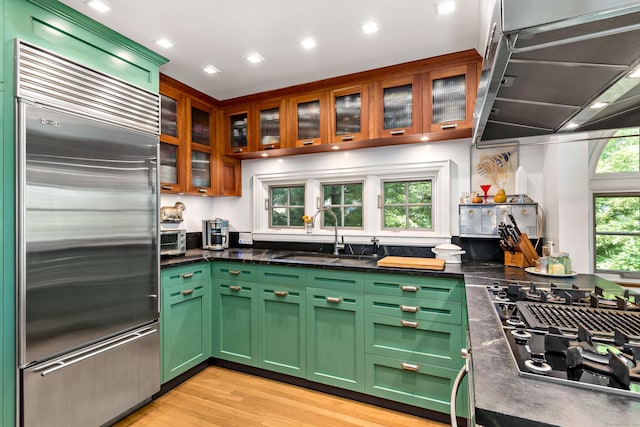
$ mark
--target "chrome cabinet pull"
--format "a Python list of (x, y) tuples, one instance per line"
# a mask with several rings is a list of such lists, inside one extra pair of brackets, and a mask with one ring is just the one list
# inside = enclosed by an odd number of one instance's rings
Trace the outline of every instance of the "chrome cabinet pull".
[(207, 191), (207, 189), (203, 188), (198, 188), (198, 190), (197, 191), (201, 193), (206, 193)]
[(420, 289), (417, 286), (403, 285), (402, 284), (401, 289), (402, 291), (409, 292), (416, 292)]
[(233, 153), (242, 153), (242, 149), (240, 148), (234, 148), (233, 151)]
[(448, 124), (442, 125), (440, 126), (442, 130), (451, 129), (455, 129), (457, 127), (457, 123), (451, 123), (453, 124)]
[(419, 325), (419, 323), (414, 321), (411, 321), (401, 320), (401, 325), (404, 327), (417, 328)]
[(342, 136), (341, 139), (343, 141), (350, 141), (354, 139), (354, 136), (352, 135), (348, 135), (346, 136)]
[(390, 132), (390, 135), (394, 136), (399, 135), (403, 135), (405, 132), (405, 130), (403, 129), (399, 130), (395, 130)]
[(231, 275), (240, 275), (241, 273), (241, 271), (237, 270), (230, 270), (227, 272)]
[(419, 371), (420, 367), (420, 365), (403, 362), (401, 364), (402, 369), (415, 372)]
[(313, 139), (309, 139), (311, 140), (305, 140), (301, 141), (302, 145), (310, 145), (314, 143)]
[(182, 279), (186, 279), (191, 278), (193, 277), (195, 273), (193, 272), (189, 273), (180, 274), (182, 275), (180, 276)]
[(274, 149), (275, 147), (272, 143), (271, 145), (267, 145), (263, 146), (263, 150), (267, 150)]
[(337, 297), (326, 297), (326, 301), (330, 303), (339, 303), (343, 300), (341, 298)]
[(229, 286), (229, 289), (232, 291), (236, 291), (236, 292), (241, 290), (241, 286), (232, 285), (234, 286)]
[(400, 307), (401, 311), (405, 312), (409, 312), (414, 313), (418, 312), (419, 308), (420, 307), (412, 306), (401, 305)]
[(274, 295), (281, 297), (285, 297), (288, 296), (288, 292), (286, 291), (276, 291), (275, 290)]
[(185, 296), (193, 294), (194, 290), (195, 289), (188, 289), (190, 290), (185, 290), (181, 291), (181, 293), (184, 297)]
[(170, 185), (163, 185), (162, 184), (161, 189), (166, 190), (171, 190), (174, 188)]

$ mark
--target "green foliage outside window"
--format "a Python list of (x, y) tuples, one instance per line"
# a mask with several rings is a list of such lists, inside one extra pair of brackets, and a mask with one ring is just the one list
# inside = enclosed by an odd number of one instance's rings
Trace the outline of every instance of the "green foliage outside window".
[[(323, 201), (323, 206), (328, 206), (335, 213), (338, 220), (338, 226), (342, 227), (359, 228), (363, 228), (363, 210), (362, 206), (363, 200), (363, 183), (351, 183), (349, 184), (328, 184), (322, 185)], [(323, 220), (322, 225), (325, 227), (334, 227), (333, 216), (323, 213)]]
[(304, 227), (303, 218), (304, 213), (304, 198), (305, 190), (304, 186), (293, 186), (289, 187), (270, 187), (270, 227)]
[(433, 225), (432, 220), (432, 188), (433, 184), (431, 180), (426, 180), (422, 181), (383, 182), (383, 224), (385, 228), (414, 229), (432, 229)]

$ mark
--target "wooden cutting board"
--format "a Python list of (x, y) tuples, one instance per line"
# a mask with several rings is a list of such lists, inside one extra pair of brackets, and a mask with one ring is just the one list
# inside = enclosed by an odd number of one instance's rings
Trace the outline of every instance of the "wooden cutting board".
[(417, 269), (440, 270), (444, 270), (445, 266), (445, 259), (428, 258), (410, 257), (388, 256), (377, 261), (377, 265), (381, 267), (410, 268)]

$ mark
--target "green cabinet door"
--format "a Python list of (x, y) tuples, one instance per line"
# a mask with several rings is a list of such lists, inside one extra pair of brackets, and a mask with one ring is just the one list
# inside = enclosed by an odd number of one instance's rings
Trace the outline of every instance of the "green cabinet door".
[(256, 296), (257, 288), (256, 283), (231, 280), (225, 278), (219, 279), (216, 271), (216, 278), (214, 282), (214, 297), (213, 308), (215, 319), (213, 323), (214, 330), (213, 337), (214, 356), (218, 358), (257, 367), (257, 300)]
[(331, 289), (309, 287), (306, 291), (307, 309), (307, 352), (308, 356), (307, 379), (330, 385), (361, 392), (364, 390), (364, 305), (362, 293)]
[(180, 267), (166, 269), (161, 272), (162, 285), (161, 344), (162, 383), (166, 382), (209, 358), (211, 351), (211, 286), (210, 269), (208, 263), (199, 263)]
[(287, 286), (260, 283), (258, 290), (258, 358), (258, 366), (265, 369), (295, 376), (304, 377), (306, 373), (305, 287)]

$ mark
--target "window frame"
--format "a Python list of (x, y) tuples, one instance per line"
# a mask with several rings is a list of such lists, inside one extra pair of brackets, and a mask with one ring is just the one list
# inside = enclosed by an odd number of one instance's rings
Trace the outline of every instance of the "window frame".
[[(380, 224), (382, 230), (399, 231), (432, 231), (434, 227), (433, 212), (433, 200), (434, 184), (433, 179), (428, 178), (426, 179), (412, 179), (394, 180), (384, 179), (381, 182), (380, 197), (381, 223)], [(407, 225), (410, 218), (409, 215), (409, 207), (414, 206), (429, 206), (431, 211), (431, 220), (432, 226), (429, 228), (393, 227), (385, 227), (385, 207), (390, 206), (401, 206), (405, 208), (405, 217)], [(402, 204), (391, 204), (389, 205), (385, 204), (385, 192), (384, 188), (386, 183), (418, 183), (420, 182), (429, 182), (431, 185), (431, 202), (422, 204), (412, 204), (409, 200), (409, 189), (408, 185), (405, 186), (406, 194), (406, 203)]]
[[(348, 227), (343, 225), (338, 227), (339, 229), (350, 230), (364, 230), (365, 226), (365, 217), (364, 213), (365, 205), (364, 201), (365, 185), (364, 180), (358, 180), (350, 181), (332, 182), (321, 181), (319, 184), (320, 186), (320, 193), (318, 206), (323, 207), (340, 208), (341, 213), (340, 222), (344, 224), (345, 207), (360, 207), (362, 210), (362, 225), (359, 227)], [(344, 204), (344, 187), (348, 185), (352, 185), (354, 184), (360, 184), (362, 187), (362, 195), (361, 193), (362, 203), (359, 205), (348, 205)], [(341, 199), (342, 203), (338, 205), (326, 205), (324, 202), (324, 187), (341, 185)], [(334, 225), (324, 225), (325, 212), (322, 212), (321, 224), (321, 228), (328, 228), (333, 229)]]
[[(304, 230), (304, 224), (294, 226), (290, 225), (274, 226), (272, 223), (273, 216), (272, 214), (273, 210), (272, 189), (279, 188), (287, 188), (287, 206), (276, 206), (279, 207), (286, 208), (288, 211), (288, 223), (291, 224), (291, 208), (295, 207), (297, 208), (301, 206), (297, 205), (290, 205), (290, 192), (291, 188), (302, 187), (306, 197), (306, 186), (304, 183), (288, 184), (280, 184), (270, 185), (268, 188), (268, 197), (265, 202), (268, 212), (268, 227), (271, 229), (295, 229)], [(303, 213), (306, 205), (302, 205)]]

